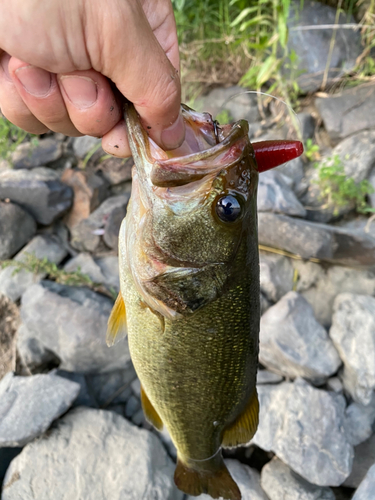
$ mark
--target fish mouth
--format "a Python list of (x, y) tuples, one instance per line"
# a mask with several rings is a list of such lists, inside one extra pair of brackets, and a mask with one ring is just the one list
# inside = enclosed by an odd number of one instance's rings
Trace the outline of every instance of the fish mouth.
[[(133, 155), (142, 160), (138, 163), (143, 165), (143, 172), (139, 172), (141, 178), (154, 188), (177, 188), (189, 184), (198, 183), (193, 189), (195, 198), (197, 193), (194, 188), (199, 186), (198, 182), (206, 177), (214, 178), (221, 170), (229, 168), (240, 160), (244, 154), (244, 146), (249, 144), (248, 135), (249, 126), (246, 120), (240, 120), (232, 124), (220, 126), (209, 113), (197, 113), (185, 105), (181, 105), (182, 115), (185, 122), (186, 134), (183, 144), (177, 149), (170, 151), (165, 151), (155, 144), (141, 125), (139, 117), (133, 105), (128, 103), (125, 114), (129, 135), (129, 141)], [(163, 197), (163, 191), (155, 193)], [(255, 162), (255, 154), (252, 150), (253, 156)], [(138, 171), (140, 169), (135, 161)]]

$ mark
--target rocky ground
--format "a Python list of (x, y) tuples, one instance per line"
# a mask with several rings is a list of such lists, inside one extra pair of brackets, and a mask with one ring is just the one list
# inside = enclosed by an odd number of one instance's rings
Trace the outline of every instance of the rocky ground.
[[(119, 286), (117, 248), (117, 233), (130, 196), (132, 161), (105, 157), (98, 140), (87, 137), (71, 139), (54, 133), (40, 138), (37, 144), (25, 141), (0, 167), (0, 260), (13, 263), (0, 271), (0, 478), (2, 500), (34, 500), (62, 499), (99, 500), (190, 500), (176, 489), (173, 482), (175, 450), (167, 434), (154, 431), (144, 418), (140, 402), (140, 386), (131, 362), (126, 340), (109, 350), (104, 341), (107, 319)], [(370, 216), (359, 216), (349, 202), (337, 212), (322, 201), (315, 179), (316, 169), (303, 158), (260, 176), (258, 207), (262, 312), (260, 338), (260, 368), (258, 379), (261, 424), (249, 447), (225, 452), (228, 467), (240, 487), (244, 500), (374, 500), (375, 480), (375, 223)], [(332, 96), (313, 98), (299, 116), (304, 139), (320, 136), (322, 158), (338, 154), (347, 175), (375, 184), (375, 85), (367, 85)], [(221, 103), (233, 119), (249, 119), (252, 141), (285, 137), (291, 131), (276, 118), (277, 108), (269, 106), (261, 116), (255, 95), (246, 94), (227, 101), (239, 88), (215, 89), (196, 105), (216, 114)], [(369, 196), (369, 205), (375, 208), (375, 195)]]

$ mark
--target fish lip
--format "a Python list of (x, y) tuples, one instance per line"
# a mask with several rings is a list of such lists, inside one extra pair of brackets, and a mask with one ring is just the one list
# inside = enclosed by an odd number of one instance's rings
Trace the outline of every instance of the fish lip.
[[(206, 162), (228, 151), (242, 139), (248, 140), (248, 134), (249, 126), (247, 120), (240, 120), (232, 124), (223, 126), (222, 130), (224, 136), (222, 141), (204, 150), (186, 155), (161, 160), (153, 157), (151, 153), (150, 140), (146, 131), (142, 126), (138, 115), (133, 105), (128, 102), (125, 107), (125, 118), (128, 130), (129, 143), (138, 170), (143, 170), (142, 178), (146, 178), (153, 187), (173, 187), (186, 184), (199, 179), (222, 168), (230, 167), (230, 160), (227, 165), (202, 168), (199, 162)], [(208, 122), (207, 117), (208, 115), (211, 119), (213, 125), (212, 117), (208, 113), (202, 114), (196, 113), (186, 106), (181, 105), (183, 115), (186, 122), (197, 123), (200, 116), (202, 127)], [(166, 180), (169, 171), (172, 179)], [(145, 170), (144, 162), (148, 165), (147, 172)]]

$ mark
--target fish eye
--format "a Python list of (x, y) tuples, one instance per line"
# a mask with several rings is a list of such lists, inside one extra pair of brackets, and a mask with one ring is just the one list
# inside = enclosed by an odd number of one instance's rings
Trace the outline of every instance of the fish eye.
[(220, 197), (217, 201), (215, 209), (216, 209), (216, 213), (220, 219), (224, 222), (235, 222), (240, 216), (242, 211), (241, 206), (237, 198), (232, 195), (227, 195)]

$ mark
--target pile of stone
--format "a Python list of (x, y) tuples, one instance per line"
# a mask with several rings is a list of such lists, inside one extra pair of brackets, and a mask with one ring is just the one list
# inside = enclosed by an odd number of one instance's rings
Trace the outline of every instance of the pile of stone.
[[(140, 384), (131, 362), (126, 338), (110, 350), (105, 343), (106, 324), (119, 284), (117, 248), (119, 228), (130, 197), (132, 160), (107, 158), (96, 139), (86, 137), (71, 139), (52, 133), (35, 143), (23, 142), (6, 162), (0, 162), (0, 261), (13, 260), (13, 264), (0, 270), (0, 293), (19, 311), (16, 370), (7, 372), (0, 381), (0, 481), (2, 500), (56, 498), (193, 500), (177, 490), (173, 481), (176, 451), (167, 433), (156, 433), (145, 420), (140, 403)], [(260, 404), (260, 425), (248, 448), (225, 452), (228, 467), (239, 486), (244, 500), (350, 500), (374, 500), (375, 480), (375, 220), (357, 215), (352, 205), (341, 207), (339, 213), (322, 201), (311, 164), (303, 158), (260, 176), (258, 203), (262, 316), (261, 320), (258, 389)], [(338, 155), (347, 174), (359, 181), (366, 179), (375, 187), (375, 97), (375, 85), (368, 85), (336, 95), (316, 98), (313, 106), (299, 114), (304, 139), (312, 138), (320, 122), (327, 140), (325, 156)], [(256, 96), (235, 88), (214, 90), (198, 105), (216, 115), (221, 103), (233, 119), (248, 118), (252, 141), (281, 137), (287, 132), (275, 122), (272, 112), (261, 117)], [(81, 272), (89, 277), (91, 286), (74, 286), (54, 281), (44, 266), (29, 268), (29, 255), (67, 273)], [(337, 51), (350, 49), (351, 55), (337, 53), (332, 64), (343, 70), (341, 60), (355, 61), (357, 45), (343, 42)], [(315, 77), (309, 70), (300, 84), (312, 85)], [(357, 37), (356, 33), (341, 29), (339, 37)], [(292, 32), (290, 43), (298, 43), (299, 29)], [(375, 194), (367, 202), (375, 209)], [(310, 42), (313, 49), (325, 46)]]

